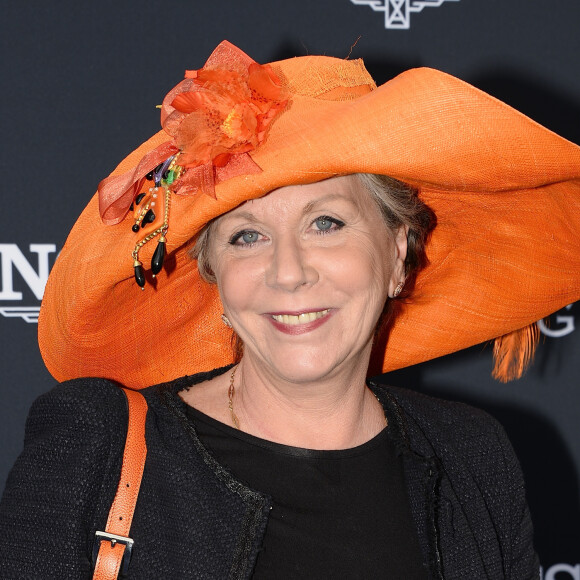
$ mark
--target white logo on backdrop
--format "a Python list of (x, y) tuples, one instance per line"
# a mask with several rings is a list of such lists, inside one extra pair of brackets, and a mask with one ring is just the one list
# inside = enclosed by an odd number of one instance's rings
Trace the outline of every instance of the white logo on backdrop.
[(446, 1), (457, 2), (461, 0), (350, 0), (354, 5), (365, 5), (370, 7), (374, 11), (385, 13), (385, 29), (410, 29), (410, 18), (412, 13), (419, 13), (426, 7), (439, 7)]
[(573, 565), (562, 563), (551, 566), (545, 572), (541, 566), (540, 571), (540, 576), (541, 580), (580, 580), (580, 564)]
[(49, 260), (50, 254), (56, 252), (56, 246), (52, 244), (29, 244), (29, 252), (37, 255), (36, 270), (16, 244), (0, 244), (0, 301), (6, 301), (23, 302), (23, 293), (15, 289), (13, 273), (17, 272), (36, 299), (34, 306), (21, 304), (6, 306), (0, 306), (0, 315), (10, 318), (20, 318), (29, 323), (37, 323), (40, 307), (40, 300), (42, 299), (50, 268)]
[[(543, 319), (538, 322), (538, 327), (543, 334), (550, 337), (557, 338), (565, 336), (572, 333), (575, 329), (575, 325), (574, 316), (570, 315), (563, 315), (557, 314), (555, 317), (555, 324), (558, 327), (547, 326)], [(564, 310), (570, 311), (572, 307), (572, 304), (567, 305)]]

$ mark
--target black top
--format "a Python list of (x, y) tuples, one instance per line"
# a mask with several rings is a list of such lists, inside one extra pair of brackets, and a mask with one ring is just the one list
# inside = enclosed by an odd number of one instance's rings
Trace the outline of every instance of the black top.
[(258, 438), (221, 423), (190, 407), (187, 414), (195, 425), (200, 440), (236, 477), (250, 487), (271, 497), (272, 507), (264, 540), (253, 575), (254, 579), (328, 578), (401, 579), (407, 580), (424, 579), (426, 575), (405, 489), (402, 461), (389, 438), (387, 428), (365, 444), (350, 449), (323, 451), (286, 446)]

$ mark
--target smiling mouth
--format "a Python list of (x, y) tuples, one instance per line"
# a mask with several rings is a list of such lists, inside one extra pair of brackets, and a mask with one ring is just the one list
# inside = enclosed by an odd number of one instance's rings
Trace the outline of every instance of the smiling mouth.
[(311, 312), (302, 313), (298, 315), (286, 314), (275, 315), (271, 315), (272, 319), (279, 323), (288, 325), (295, 326), (312, 322), (325, 316), (326, 316), (330, 310), (326, 309), (321, 311)]

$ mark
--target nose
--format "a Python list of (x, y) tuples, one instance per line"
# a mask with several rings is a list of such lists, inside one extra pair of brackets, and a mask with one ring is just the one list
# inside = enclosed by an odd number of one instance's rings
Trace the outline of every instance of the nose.
[(266, 270), (266, 284), (271, 287), (281, 289), (288, 292), (293, 292), (302, 287), (314, 284), (318, 281), (318, 272), (311, 262), (308, 249), (302, 246), (299, 239), (290, 234), (277, 239), (273, 246), (272, 258)]

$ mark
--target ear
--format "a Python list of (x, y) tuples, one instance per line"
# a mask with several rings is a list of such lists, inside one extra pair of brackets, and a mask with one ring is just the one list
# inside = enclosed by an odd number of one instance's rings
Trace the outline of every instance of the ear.
[(395, 290), (398, 285), (405, 282), (405, 261), (407, 253), (407, 245), (408, 225), (401, 225), (400, 227), (393, 231), (393, 256), (394, 260), (393, 265), (393, 270), (389, 282), (388, 294), (391, 299), (395, 296)]

